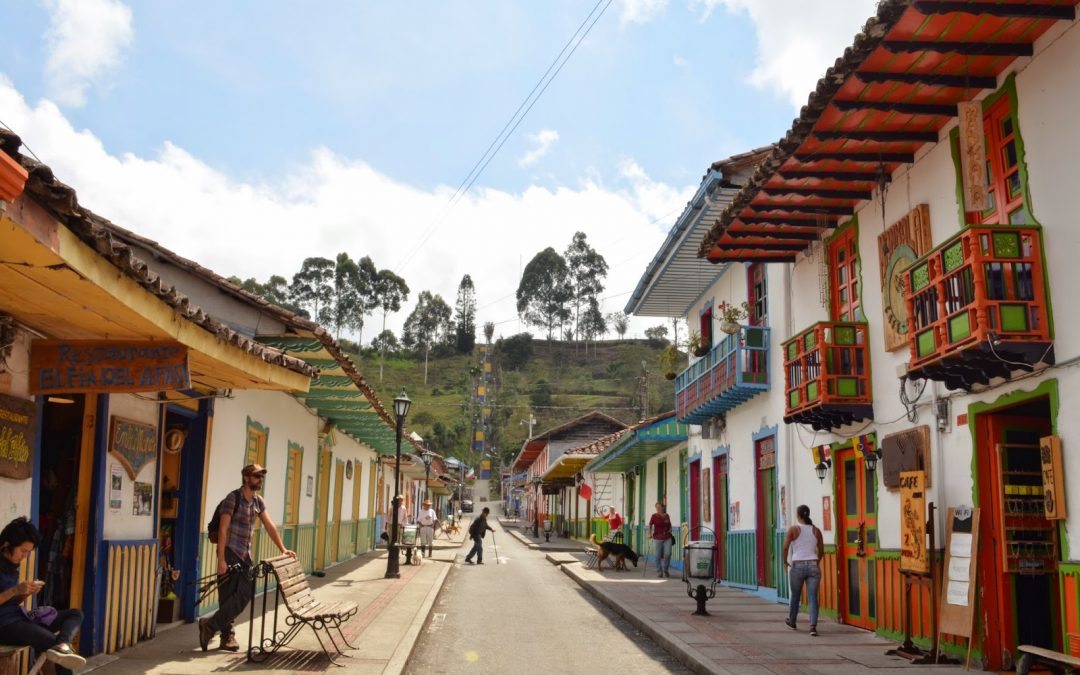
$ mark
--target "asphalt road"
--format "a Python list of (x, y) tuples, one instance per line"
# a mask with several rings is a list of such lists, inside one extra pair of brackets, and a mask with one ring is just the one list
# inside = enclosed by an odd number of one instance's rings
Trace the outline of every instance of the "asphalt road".
[[(527, 673), (690, 673), (653, 641), (594, 599), (537, 551), (530, 550), (503, 531), (493, 517), (489, 523), (497, 531), (484, 539), (484, 566), (466, 565), (463, 561), (472, 544), (466, 541), (426, 624), (405, 672), (423, 674), (490, 673), (494, 674)], [(493, 513), (497, 511), (499, 503), (490, 503)], [(495, 545), (501, 557), (496, 565)], [(477, 515), (484, 504), (477, 503)]]

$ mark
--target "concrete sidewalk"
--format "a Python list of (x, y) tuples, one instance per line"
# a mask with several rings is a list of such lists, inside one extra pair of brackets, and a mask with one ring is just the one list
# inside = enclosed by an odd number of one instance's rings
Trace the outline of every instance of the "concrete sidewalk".
[[(93, 657), (83, 672), (177, 674), (207, 673), (224, 671), (263, 672), (332, 672), (374, 674), (396, 674), (402, 672), (465, 537), (460, 533), (450, 539), (436, 539), (434, 555), (418, 566), (405, 565), (403, 554), (400, 579), (384, 579), (388, 555), (385, 549), (373, 551), (328, 569), (324, 578), (308, 577), (316, 599), (326, 602), (351, 601), (358, 603), (360, 610), (343, 628), (344, 635), (359, 649), (345, 651), (346, 657), (336, 657), (345, 667), (337, 668), (327, 658), (311, 630), (303, 629), (290, 645), (260, 664), (248, 662), (246, 656), (249, 632), (247, 610), (236, 625), (236, 636), (242, 651), (235, 653), (217, 650), (218, 638), (212, 640), (210, 651), (202, 652), (198, 645), (196, 624), (176, 624), (160, 628), (156, 638), (113, 654)], [(262, 602), (258, 597), (256, 608), (256, 636)]]
[(580, 555), (548, 554), (549, 559), (590, 593), (613, 609), (662, 646), (687, 667), (698, 673), (736, 673), (743, 674), (798, 673), (839, 675), (872, 671), (878, 673), (956, 674), (958, 666), (914, 666), (904, 659), (883, 653), (897, 645), (866, 631), (840, 624), (826, 617), (819, 617), (819, 637), (809, 637), (806, 613), (799, 614), (799, 631), (793, 631), (784, 624), (787, 608), (749, 593), (728, 587), (717, 586), (717, 596), (706, 604), (711, 617), (692, 616), (697, 603), (687, 595), (687, 585), (680, 578), (660, 579), (655, 577), (655, 570), (630, 567), (628, 572), (598, 571), (583, 568)]
[(538, 537), (533, 537), (531, 525), (527, 521), (503, 518), (499, 517), (498, 523), (510, 536), (531, 549), (543, 552), (566, 552), (581, 553), (589, 543), (570, 538), (556, 536), (554, 533), (549, 537), (550, 541), (545, 541), (544, 533), (540, 531)]

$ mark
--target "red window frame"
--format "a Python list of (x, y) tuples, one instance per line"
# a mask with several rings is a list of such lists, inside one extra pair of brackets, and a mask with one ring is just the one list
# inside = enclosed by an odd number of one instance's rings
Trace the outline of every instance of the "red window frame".
[(699, 316), (699, 326), (700, 344), (707, 349), (711, 349), (712, 343), (713, 308), (710, 304)]
[[(970, 213), (971, 222), (978, 224), (1027, 224), (1030, 220), (1024, 205), (1024, 182), (1020, 170), (1020, 163), (1017, 122), (1010, 96), (1004, 95), (984, 112), (984, 126), (986, 141), (988, 188), (991, 207), (985, 211)], [(1019, 216), (1016, 221), (1012, 222), (1012, 216)]]
[(857, 321), (860, 308), (860, 300), (858, 294), (858, 250), (855, 227), (849, 227), (831, 240), (828, 247), (830, 274), (830, 309), (833, 322)]
[(749, 324), (755, 326), (763, 326), (768, 324), (767, 303), (767, 282), (766, 267), (764, 263), (751, 263), (747, 269), (747, 280), (749, 313), (748, 320)]

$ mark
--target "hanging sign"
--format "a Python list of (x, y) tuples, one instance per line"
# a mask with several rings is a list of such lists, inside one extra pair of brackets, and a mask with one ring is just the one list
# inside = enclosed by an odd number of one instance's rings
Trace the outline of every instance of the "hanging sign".
[(905, 270), (932, 248), (932, 240), (928, 204), (920, 204), (878, 236), (879, 260), (884, 320), (884, 339), (886, 351), (892, 351), (907, 347), (908, 317)]
[(926, 424), (918, 427), (890, 434), (882, 438), (880, 444), (882, 455), (880, 464), (883, 482), (886, 488), (895, 490), (900, 487), (901, 473), (907, 471), (923, 471), (925, 477), (924, 488), (932, 487), (931, 476), (930, 429)]
[(156, 428), (152, 425), (113, 416), (111, 423), (109, 451), (124, 467), (131, 480), (135, 480), (143, 466), (156, 459), (158, 436)]
[(1040, 438), (1040, 449), (1041, 471), (1043, 483), (1044, 513), (1047, 520), (1058, 520), (1066, 518), (1064, 498), (1065, 498), (1061, 443), (1059, 436), (1049, 436)]
[(981, 102), (960, 102), (958, 106), (960, 159), (961, 165), (964, 203), (964, 210), (970, 212), (983, 211), (991, 207), (988, 186), (985, 140), (982, 106)]
[(36, 423), (36, 406), (32, 401), (0, 394), (0, 476), (15, 479), (26, 479), (31, 477), (32, 471)]
[(905, 471), (900, 473), (901, 515), (901, 552), (900, 567), (901, 571), (923, 574), (929, 574), (929, 565), (926, 542), (925, 473), (921, 471)]
[(35, 340), (31, 343), (29, 389), (32, 394), (67, 393), (116, 393), (162, 391), (190, 388), (187, 347), (173, 341)]

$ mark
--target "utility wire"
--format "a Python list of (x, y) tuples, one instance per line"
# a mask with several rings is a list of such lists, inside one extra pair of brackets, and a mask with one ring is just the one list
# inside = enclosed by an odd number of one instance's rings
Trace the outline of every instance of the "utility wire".
[(442, 223), (449, 212), (469, 191), (512, 134), (518, 127), (570, 59), (598, 21), (612, 4), (613, 0), (608, 0), (597, 14), (597, 9), (605, 0), (598, 0), (589, 13), (536, 84), (466, 176), (436, 217), (416, 246), (412, 247), (397, 267), (398, 272), (405, 268), (426, 243)]

